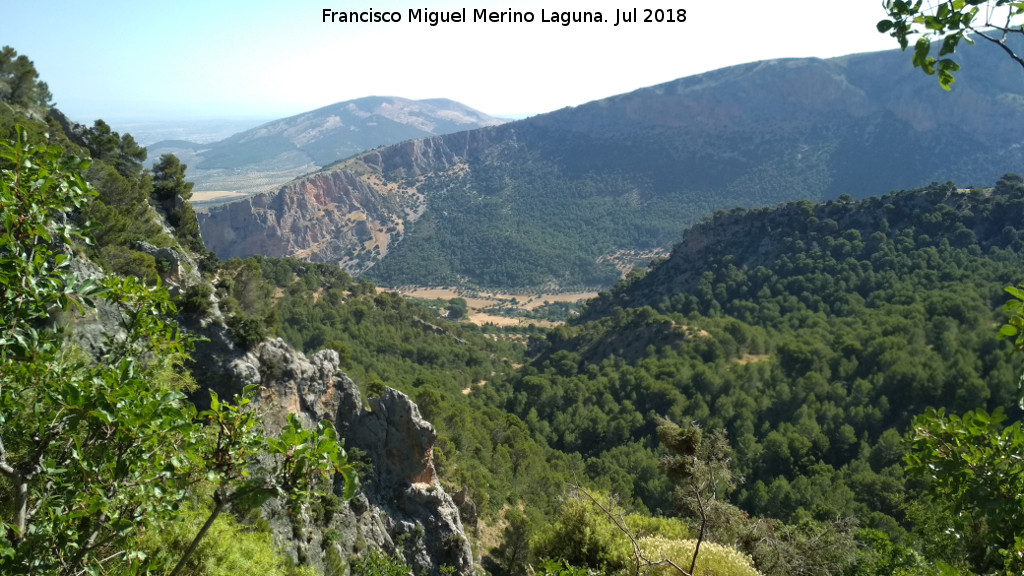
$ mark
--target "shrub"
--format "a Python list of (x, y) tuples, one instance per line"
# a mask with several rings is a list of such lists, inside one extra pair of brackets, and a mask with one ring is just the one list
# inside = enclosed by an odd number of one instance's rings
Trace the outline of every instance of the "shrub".
[(382, 552), (380, 549), (371, 549), (363, 556), (355, 560), (352, 564), (352, 576), (408, 576), (412, 569), (399, 560)]
[(126, 248), (122, 246), (107, 246), (102, 249), (101, 260), (107, 270), (120, 275), (138, 278), (148, 285), (154, 285), (160, 280), (155, 258), (151, 255)]
[(213, 292), (213, 287), (205, 282), (189, 287), (179, 299), (178, 303), (181, 311), (187, 313), (204, 316), (211, 310), (211, 302), (210, 298)]
[[(637, 568), (629, 538), (615, 526), (607, 514), (591, 501), (572, 497), (563, 504), (553, 524), (542, 531), (533, 542), (533, 551), (537, 557), (557, 559), (566, 563), (567, 569), (577, 566), (600, 570), (601, 574), (633, 574)], [(647, 559), (654, 561), (668, 559), (684, 569), (689, 569), (696, 540), (690, 538), (691, 532), (682, 520), (632, 514), (624, 517), (625, 524), (637, 539)], [(706, 539), (701, 545), (694, 576), (706, 574), (721, 576), (754, 576), (760, 574), (753, 567), (751, 559), (733, 548), (710, 543)], [(678, 574), (670, 567), (655, 567), (648, 574)], [(542, 563), (542, 570), (548, 569), (549, 563)], [(608, 498), (597, 495), (599, 502)], [(564, 572), (548, 572), (559, 575)]]
[[(241, 524), (232, 515), (224, 514), (217, 518), (181, 574), (193, 576), (233, 576), (241, 574), (257, 574), (271, 576), (288, 576), (290, 561), (273, 545), (270, 532), (259, 532)], [(208, 517), (209, 511), (193, 500), (181, 508), (180, 521), (171, 524), (163, 530), (148, 532), (144, 540), (144, 546), (157, 564), (165, 563), (172, 567)]]
[(262, 319), (250, 317), (243, 314), (235, 314), (227, 319), (227, 326), (231, 335), (237, 344), (243, 348), (250, 349), (266, 339), (269, 334)]
[[(734, 549), (706, 541), (702, 543), (693, 576), (711, 575), (720, 576), (757, 576), (761, 574), (754, 568), (750, 558)], [(678, 540), (655, 536), (640, 539), (638, 542), (645, 555), (651, 560), (668, 559), (685, 570), (689, 568), (697, 540), (691, 539)], [(679, 573), (669, 565), (652, 567), (647, 573), (653, 576), (675, 576)]]
[(630, 564), (628, 539), (611, 522), (603, 512), (591, 503), (576, 498), (572, 498), (563, 503), (553, 523), (541, 532), (534, 542), (534, 552), (536, 556), (562, 559), (573, 565), (600, 569), (607, 572), (616, 572), (624, 569)]

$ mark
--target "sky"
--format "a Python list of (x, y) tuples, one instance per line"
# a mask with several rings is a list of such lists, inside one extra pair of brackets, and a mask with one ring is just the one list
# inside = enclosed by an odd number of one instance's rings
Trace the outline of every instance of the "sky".
[[(345, 100), (372, 95), (454, 99), (491, 115), (517, 117), (550, 111), (735, 64), (781, 57), (825, 57), (895, 48), (895, 41), (874, 28), (884, 16), (880, 0), (775, 0), (507, 0), (501, 1), (443, 0), (417, 3), (413, 0), (179, 0), (168, 2), (54, 0), (50, 1), (0, 0), (0, 45), (10, 45), (33, 60), (59, 108), (77, 121), (205, 118), (284, 117)], [(686, 10), (686, 22), (614, 24), (616, 12), (665, 8)], [(324, 23), (323, 11), (398, 11), (401, 23)], [(534, 23), (472, 22), (473, 9), (534, 12)], [(409, 9), (449, 12), (466, 10), (470, 22), (437, 24), (409, 22)], [(549, 20), (552, 12), (599, 11), (610, 22), (563, 25), (541, 21), (543, 8)]]

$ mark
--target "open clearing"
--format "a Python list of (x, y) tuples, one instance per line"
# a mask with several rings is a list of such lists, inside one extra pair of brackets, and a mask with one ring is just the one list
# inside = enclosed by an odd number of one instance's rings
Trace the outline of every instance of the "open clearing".
[(190, 201), (194, 203), (203, 203), (219, 200), (238, 199), (252, 195), (250, 193), (222, 190), (216, 191), (193, 191)]
[(496, 326), (527, 326), (531, 324), (541, 327), (552, 327), (561, 323), (537, 319), (519, 317), (494, 313), (498, 309), (517, 309), (529, 312), (535, 310), (546, 303), (563, 302), (575, 302), (595, 297), (598, 292), (534, 293), (517, 294), (494, 292), (482, 292), (451, 288), (402, 287), (394, 290), (403, 296), (427, 300), (449, 300), (453, 298), (462, 298), (466, 300), (468, 310), (467, 319), (476, 325), (492, 324)]

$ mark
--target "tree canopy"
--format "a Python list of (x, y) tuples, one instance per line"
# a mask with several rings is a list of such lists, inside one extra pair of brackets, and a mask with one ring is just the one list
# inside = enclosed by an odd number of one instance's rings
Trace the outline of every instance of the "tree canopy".
[[(266, 436), (245, 395), (223, 403), (211, 392), (210, 409), (199, 414), (184, 394), (192, 383), (182, 367), (192, 343), (172, 320), (176, 312), (165, 287), (148, 287), (134, 277), (110, 276), (98, 281), (74, 272), (72, 242), (88, 240), (67, 219), (67, 214), (82, 207), (93, 193), (79, 173), (89, 165), (50, 144), (33, 144), (20, 128), (15, 143), (0, 142), (0, 351), (0, 531), (0, 572), (7, 574), (59, 574), (106, 573), (145, 574), (154, 564), (144, 551), (143, 536), (148, 532), (159, 533), (178, 521), (180, 507), (197, 485), (212, 484), (215, 509), (171, 573), (177, 574), (227, 502), (257, 502), (282, 495), (292, 507), (301, 506), (321, 476), (340, 472), (349, 498), (357, 484), (330, 424), (324, 423), (309, 431), (292, 418), (278, 439)], [(119, 321), (96, 360), (75, 349), (64, 327), (70, 318), (100, 306)]]
[[(1024, 13), (1024, 3), (1007, 0), (950, 0), (926, 3), (921, 0), (886, 0), (884, 5), (888, 18), (880, 21), (877, 25), (878, 32), (887, 33), (899, 42), (901, 49), (906, 50), (914, 36), (920, 36), (914, 43), (913, 65), (930, 75), (937, 75), (940, 85), (948, 91), (954, 81), (953, 73), (960, 69), (959, 64), (947, 57), (954, 53), (962, 40), (972, 45), (977, 38), (997, 46), (1024, 69), (1024, 59), (1013, 46), (1014, 41), (1024, 35), (1022, 20)], [(936, 59), (931, 50), (933, 41), (940, 44)]]
[(38, 114), (43, 112), (50, 106), (52, 96), (46, 83), (39, 80), (39, 75), (32, 61), (9, 46), (4, 46), (0, 51), (0, 102), (20, 107), (29, 112)]

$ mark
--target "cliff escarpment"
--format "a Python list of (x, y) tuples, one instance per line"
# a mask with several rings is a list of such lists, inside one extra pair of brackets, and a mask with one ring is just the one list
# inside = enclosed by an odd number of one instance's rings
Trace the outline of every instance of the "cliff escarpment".
[[(347, 563), (375, 548), (402, 559), (419, 574), (440, 575), (442, 566), (453, 568), (458, 575), (472, 574), (474, 558), (455, 500), (444, 490), (433, 463), (433, 448), (438, 435), (409, 396), (388, 388), (379, 397), (363, 399), (356, 384), (342, 370), (342, 359), (336, 350), (324, 349), (308, 357), (279, 339), (265, 340), (247, 349), (238, 344), (222, 321), (217, 299), (212, 299), (209, 317), (183, 313), (179, 318), (185, 331), (199, 337), (188, 370), (197, 385), (191, 400), (202, 409), (209, 408), (211, 390), (227, 400), (254, 385), (259, 391), (250, 405), (260, 416), (264, 430), (277, 437), (292, 415), (297, 415), (305, 428), (314, 428), (321, 420), (332, 423), (349, 454), (349, 461), (357, 463), (361, 487), (350, 501), (340, 499), (345, 487), (339, 475), (333, 486), (334, 496), (302, 508), (295, 518), (282, 501), (272, 500), (263, 505), (262, 514), (279, 548), (299, 564), (313, 567), (320, 573), (348, 574)], [(83, 316), (71, 313), (53, 317), (62, 325), (67, 325), (77, 347), (97, 359), (117, 341), (125, 338), (123, 307), (101, 300), (95, 311)], [(89, 261), (76, 259), (73, 264), (77, 275), (100, 280), (104, 273)], [(164, 276), (169, 280), (176, 272), (168, 265)], [(199, 278), (187, 277), (185, 284), (193, 287)], [(170, 251), (186, 260), (188, 254), (177, 249)]]
[(203, 144), (178, 140), (162, 141), (149, 146), (149, 158), (158, 158), (165, 153), (176, 153), (189, 167), (188, 177), (195, 182), (197, 192), (225, 191), (251, 193), (275, 190), (284, 183), (337, 161), (371, 149), (409, 140), (503, 124), (505, 120), (494, 118), (457, 102), (445, 99), (410, 100), (398, 97), (372, 96), (337, 103), (251, 128), (220, 141)]
[(458, 175), (466, 169), (465, 158), (473, 156), (490, 142), (486, 130), (406, 142), (368, 152), (286, 185), (276, 192), (256, 195), (243, 200), (215, 207), (198, 215), (206, 246), (223, 258), (257, 255), (281, 257), (289, 256), (316, 262), (337, 264), (350, 273), (362, 272), (384, 257), (392, 246), (403, 238), (408, 227), (426, 211), (427, 200), (420, 186), (427, 175)]
[(390, 244), (401, 236), (406, 221), (417, 218), (423, 201), (414, 189), (389, 188), (368, 169), (364, 174), (336, 171), (321, 173), (291, 184), (272, 194), (262, 194), (215, 209), (199, 216), (206, 244), (222, 258), (243, 257), (257, 254), (269, 256), (293, 256), (319, 262), (339, 263), (349, 271), (358, 272), (365, 268), (373, 257), (385, 254)]
[[(286, 424), (289, 413), (298, 415), (307, 428), (324, 419), (333, 423), (350, 454), (361, 453), (364, 467), (360, 480), (363, 486), (352, 501), (342, 502), (333, 514), (306, 514), (299, 527), (280, 505), (272, 502), (264, 506), (263, 515), (269, 521), (279, 545), (299, 562), (322, 569), (332, 560), (353, 558), (370, 546), (403, 557), (418, 574), (439, 575), (441, 566), (455, 568), (455, 574), (472, 574), (473, 556), (456, 504), (440, 484), (431, 459), (436, 435), (433, 426), (422, 417), (418, 408), (406, 395), (391, 389), (364, 404), (356, 384), (340, 370), (341, 362), (337, 351), (323, 350), (307, 358), (278, 339), (264, 341), (247, 353), (224, 345), (201, 348), (197, 353), (196, 379), (203, 385), (227, 395), (239, 392), (245, 385), (259, 385), (261, 392), (254, 404), (264, 415), (264, 425), (273, 434)], [(340, 496), (343, 485), (334, 487)]]

